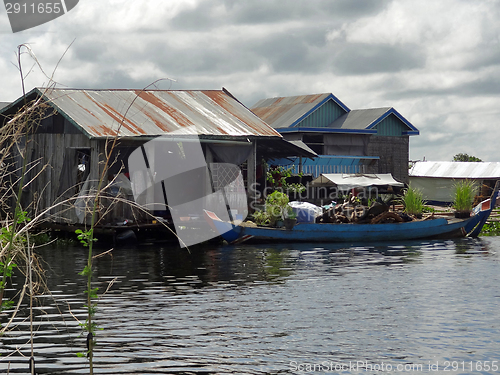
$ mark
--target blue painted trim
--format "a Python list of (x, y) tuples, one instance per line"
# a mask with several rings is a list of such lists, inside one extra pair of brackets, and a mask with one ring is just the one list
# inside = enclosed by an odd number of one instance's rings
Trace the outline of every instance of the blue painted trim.
[(319, 103), (310, 110), (303, 115), (289, 126), (289, 128), (295, 127), (298, 123), (299, 123), (305, 118), (315, 111), (324, 104), (331, 99), (332, 100), (344, 110), (347, 112), (350, 112), (350, 109), (337, 98), (332, 94), (329, 94), (326, 98)]
[(274, 130), (276, 130), (280, 133), (301, 132), (305, 132), (328, 133), (344, 133), (365, 134), (376, 134), (377, 132), (376, 130), (368, 129), (342, 129), (320, 128), (278, 128)]
[(326, 158), (324, 159), (333, 158), (340, 158), (361, 159), (369, 159), (378, 160), (381, 158), (378, 156), (364, 156), (346, 155), (317, 155), (317, 158)]
[(390, 108), (390, 109), (377, 119), (368, 126), (367, 129), (372, 129), (390, 115), (393, 114), (402, 122), (412, 130), (405, 132), (402, 134), (408, 133), (408, 135), (417, 135), (419, 134), (419, 130), (415, 127), (397, 111), (393, 108)]

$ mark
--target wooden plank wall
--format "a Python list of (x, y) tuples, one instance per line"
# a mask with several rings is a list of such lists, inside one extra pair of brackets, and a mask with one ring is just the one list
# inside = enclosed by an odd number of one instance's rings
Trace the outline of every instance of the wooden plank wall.
[[(64, 161), (66, 157), (66, 150), (70, 148), (90, 148), (90, 141), (84, 134), (52, 134), (44, 133), (33, 135), (29, 142), (27, 154), (31, 163), (34, 165), (27, 175), (31, 182), (25, 190), (23, 198), (26, 207), (29, 201), (29, 212), (32, 217), (37, 213), (44, 211), (58, 201), (58, 192), (62, 176), (61, 175)], [(70, 205), (59, 206), (47, 213), (44, 217), (56, 221), (63, 219), (75, 223), (77, 219), (75, 209), (70, 209)]]

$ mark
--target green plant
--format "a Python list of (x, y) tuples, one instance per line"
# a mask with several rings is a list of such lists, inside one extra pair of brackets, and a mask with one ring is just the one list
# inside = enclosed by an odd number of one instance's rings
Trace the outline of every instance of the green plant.
[(454, 185), (453, 203), (452, 207), (458, 212), (471, 212), (476, 189), (474, 182), (470, 180), (461, 180)]
[(500, 234), (500, 222), (496, 221), (494, 222), (489, 222), (485, 223), (481, 232), (480, 235), (487, 236), (499, 236)]
[(268, 212), (258, 210), (253, 213), (253, 221), (258, 225), (266, 225), (270, 224), (271, 217), (270, 216)]
[(275, 191), (266, 197), (266, 210), (271, 217), (271, 222), (273, 217), (275, 220), (284, 219), (289, 200), (288, 196), (284, 193), (279, 191)]
[(404, 207), (404, 210), (407, 214), (416, 216), (421, 215), (424, 210), (425, 203), (422, 192), (419, 189), (413, 188), (410, 184), (406, 190), (405, 188), (403, 195), (400, 200)]
[(297, 214), (295, 212), (292, 207), (288, 206), (286, 210), (286, 214), (285, 215), (287, 219), (295, 219), (297, 218)]
[[(288, 183), (287, 180), (288, 178), (292, 177), (292, 168), (287, 168), (283, 166), (275, 166), (269, 169), (268, 169), (266, 178), (268, 183), (272, 187), (288, 194), (292, 193), (299, 194), (305, 191), (306, 187), (301, 183)], [(302, 173), (300, 173), (295, 176), (302, 177)]]
[(86, 231), (83, 231), (79, 229), (75, 231), (78, 239), (83, 245), (89, 249), (89, 255), (87, 264), (79, 274), (87, 278), (87, 288), (84, 292), (87, 296), (87, 302), (84, 306), (87, 310), (87, 318), (85, 322), (79, 324), (86, 333), (87, 331), (86, 345), (87, 349), (86, 353), (77, 353), (77, 356), (89, 358), (91, 373), (93, 372), (93, 349), (95, 345), (95, 333), (97, 329), (97, 325), (93, 319), (96, 313), (97, 305), (94, 301), (98, 298), (97, 294), (98, 288), (92, 288), (92, 246), (96, 239), (93, 234), (93, 224), (90, 229)]

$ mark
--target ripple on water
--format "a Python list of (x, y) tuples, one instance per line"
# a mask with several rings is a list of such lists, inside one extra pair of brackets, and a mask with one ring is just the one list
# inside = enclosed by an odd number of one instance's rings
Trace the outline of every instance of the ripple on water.
[[(96, 321), (103, 330), (97, 332), (95, 366), (99, 374), (156, 374), (160, 373), (197, 374), (264, 374), (293, 373), (290, 362), (307, 363), (362, 361), (398, 364), (426, 364), (430, 361), (485, 361), (500, 358), (499, 308), (500, 264), (498, 254), (500, 240), (491, 238), (480, 240), (432, 241), (348, 246), (344, 244), (239, 246), (230, 248), (209, 247), (188, 255), (177, 249), (149, 247), (138, 249), (123, 249), (112, 259), (101, 258), (95, 264), (96, 284), (102, 292), (114, 281), (107, 293), (99, 300)], [(85, 284), (76, 275), (87, 257), (83, 250), (71, 249), (73, 256), (57, 260), (49, 248), (40, 253), (50, 267), (47, 282), (53, 292), (39, 297), (34, 311), (34, 351), (40, 373), (82, 374), (88, 372), (87, 361), (75, 355), (85, 350), (85, 340), (77, 320), (85, 321)], [(26, 356), (30, 355), (30, 326), (27, 309), (25, 305), (13, 321), (12, 329), (2, 339), (0, 369), (6, 369), (10, 361), (10, 373), (26, 373)], [(20, 276), (14, 276), (15, 286), (22, 283)]]

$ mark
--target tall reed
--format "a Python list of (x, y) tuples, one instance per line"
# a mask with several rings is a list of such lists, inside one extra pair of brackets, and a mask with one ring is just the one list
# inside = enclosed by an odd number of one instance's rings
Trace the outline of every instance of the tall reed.
[(466, 213), (472, 211), (473, 201), (477, 190), (476, 185), (472, 180), (465, 179), (457, 182), (454, 186), (453, 202), (452, 206), (457, 212)]
[(404, 211), (408, 214), (417, 216), (422, 214), (424, 209), (425, 203), (422, 192), (418, 189), (414, 188), (410, 184), (407, 189), (405, 189), (402, 198), (401, 196), (401, 201), (404, 207)]

